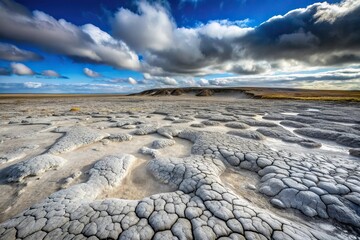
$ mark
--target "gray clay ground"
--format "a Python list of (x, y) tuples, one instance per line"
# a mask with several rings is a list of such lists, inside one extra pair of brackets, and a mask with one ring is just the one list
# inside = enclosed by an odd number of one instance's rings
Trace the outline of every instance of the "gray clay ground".
[[(360, 107), (358, 103), (282, 101), (226, 98), (145, 97), (71, 97), (73, 98), (5, 99), (0, 101), (0, 239), (228, 239), (360, 239)], [(78, 107), (81, 111), (74, 112), (68, 111), (73, 107)]]

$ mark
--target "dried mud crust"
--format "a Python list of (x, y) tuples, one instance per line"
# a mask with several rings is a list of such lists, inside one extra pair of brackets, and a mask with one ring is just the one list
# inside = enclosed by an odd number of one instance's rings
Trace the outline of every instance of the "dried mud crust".
[(97, 162), (91, 170), (89, 180), (85, 183), (79, 184), (52, 194), (44, 201), (33, 206), (18, 216), (3, 223), (0, 228), (1, 238), (7, 239), (16, 238), (30, 238), (59, 239), (68, 237), (75, 238), (85, 238), (94, 237), (102, 239), (110, 238), (115, 239), (153, 239), (175, 237), (182, 239), (212, 239), (230, 236), (242, 239), (255, 237), (261, 237), (279, 239), (289, 238), (293, 235), (317, 239), (332, 238), (325, 234), (301, 225), (296, 226), (292, 223), (257, 208), (225, 188), (221, 183), (219, 176), (225, 168), (222, 161), (201, 156), (193, 156), (186, 158), (161, 158), (150, 160), (148, 167), (149, 171), (160, 181), (176, 186), (178, 190), (172, 193), (163, 193), (139, 200), (126, 200), (118, 199), (94, 200), (104, 189), (111, 187), (118, 187), (135, 158), (129, 154), (121, 156), (109, 156)]
[[(103, 239), (108, 238), (131, 238), (148, 239), (162, 237), (168, 237), (203, 239), (212, 239), (231, 236), (237, 238), (252, 238), (293, 239), (293, 236), (312, 239), (329, 239), (333, 237), (301, 224), (297, 224), (259, 208), (225, 187), (219, 177), (228, 166), (246, 169), (256, 172), (262, 177), (259, 192), (272, 197), (271, 203), (282, 208), (290, 207), (298, 209), (308, 216), (318, 216), (322, 218), (334, 218), (339, 221), (358, 227), (359, 217), (351, 206), (342, 203), (348, 199), (355, 199), (353, 193), (358, 191), (345, 184), (334, 184), (332, 179), (324, 180), (320, 176), (327, 176), (323, 169), (320, 174), (317, 164), (324, 164), (320, 159), (314, 158), (312, 163), (305, 164), (291, 154), (273, 152), (264, 145), (255, 141), (251, 143), (230, 135), (190, 130), (175, 130), (167, 127), (166, 133), (176, 132), (178, 137), (188, 139), (194, 143), (191, 156), (183, 158), (155, 156), (148, 164), (147, 169), (156, 179), (177, 189), (175, 192), (158, 194), (139, 200), (129, 200), (115, 199), (95, 200), (105, 189), (119, 187), (135, 158), (131, 155), (109, 156), (96, 163), (89, 173), (89, 180), (85, 183), (79, 184), (52, 194), (43, 202), (35, 205), (18, 216), (1, 224), (2, 237), (27, 238), (25, 237), (56, 238), (74, 237), (79, 238), (95, 237)], [(351, 178), (351, 174), (344, 168), (338, 176), (345, 175)], [(302, 182), (296, 181), (305, 171), (307, 175)], [(259, 155), (265, 151), (268, 155)], [(165, 132), (159, 128), (159, 132)], [(315, 177), (320, 178), (316, 182)]]
[[(33, 175), (49, 174), (53, 171), (61, 171), (63, 164), (70, 164), (72, 160), (62, 156), (71, 156), (93, 146), (95, 152), (113, 149), (105, 146), (120, 146), (124, 144), (136, 144), (140, 153), (122, 153), (105, 156), (88, 166), (87, 177), (68, 185), (13, 217), (0, 224), (0, 239), (227, 239), (352, 239), (358, 237), (360, 226), (360, 188), (359, 161), (344, 155), (326, 155), (318, 149), (302, 148), (302, 142), (316, 144), (315, 140), (302, 138), (279, 124), (300, 129), (321, 129), (352, 137), (338, 143), (351, 142), (359, 135), (358, 120), (354, 117), (342, 117), (340, 122), (338, 116), (351, 112), (351, 108), (343, 107), (334, 112), (325, 104), (319, 107), (323, 114), (308, 113), (306, 104), (298, 103), (290, 104), (285, 101), (275, 107), (262, 101), (255, 101), (245, 107), (234, 103), (215, 103), (211, 106), (200, 103), (189, 105), (185, 103), (170, 105), (166, 103), (148, 104), (148, 108), (135, 113), (131, 108), (139, 105), (129, 101), (129, 106), (120, 112), (106, 113), (65, 113), (51, 119), (57, 124), (50, 124), (61, 137), (45, 151), (37, 156), (27, 157), (32, 148), (28, 147), (18, 153), (13, 149), (5, 153), (9, 156), (15, 151), (15, 157), (3, 157), (6, 170), (0, 169), (2, 175), (7, 172), (5, 180), (25, 183)], [(276, 151), (268, 146), (267, 137), (298, 143), (304, 152), (299, 154), (291, 149)], [(12, 123), (31, 127), (48, 123), (46, 119), (23, 122), (21, 118)], [(187, 140), (191, 142), (191, 153), (186, 154), (176, 145)], [(137, 184), (154, 184), (153, 189), (147, 192)], [(261, 196), (263, 203), (252, 201), (246, 194), (250, 192), (252, 197)], [(233, 176), (244, 174), (245, 169), (247, 175), (241, 178), (225, 177), (230, 171)], [(295, 212), (300, 217), (296, 220), (285, 213)], [(280, 214), (267, 206), (271, 204), (285, 214)], [(297, 116), (281, 114), (285, 112), (300, 112)], [(247, 190), (236, 191), (236, 186), (245, 186)], [(330, 121), (334, 121), (334, 127), (329, 129)], [(257, 116), (268, 117), (265, 122)], [(241, 179), (235, 184), (226, 182)], [(139, 155), (148, 160), (139, 161)], [(6, 137), (4, 144), (12, 140)], [(72, 176), (82, 175), (81, 171)], [(328, 227), (318, 227), (317, 223)]]
[[(282, 208), (294, 208), (299, 210), (304, 214), (310, 217), (333, 218), (340, 222), (349, 224), (355, 227), (360, 227), (360, 217), (359, 213), (360, 195), (360, 168), (358, 162), (347, 161), (345, 165), (343, 159), (330, 159), (325, 156), (318, 156), (309, 154), (305, 157), (284, 151), (280, 152), (276, 152), (270, 149), (266, 146), (256, 141), (246, 140), (224, 134), (205, 132), (198, 132), (191, 130), (184, 130), (178, 133), (178, 137), (184, 138), (188, 139), (194, 143), (192, 150), (192, 154), (201, 155), (207, 157), (223, 159), (226, 163), (236, 168), (245, 169), (257, 172), (261, 179), (261, 183), (259, 186), (259, 192), (269, 196), (273, 205)], [(177, 132), (172, 129), (170, 132)]]

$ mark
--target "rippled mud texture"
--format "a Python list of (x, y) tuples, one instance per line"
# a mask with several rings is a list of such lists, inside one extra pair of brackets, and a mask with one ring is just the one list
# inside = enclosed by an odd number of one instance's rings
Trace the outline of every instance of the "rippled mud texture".
[[(261, 100), (230, 97), (211, 97), (206, 100), (187, 96), (174, 99), (170, 97), (86, 97), (74, 96), (66, 98), (30, 98), (17, 106), (14, 99), (1, 99), (0, 148), (0, 239), (227, 239), (357, 239), (360, 235), (360, 110), (359, 103), (310, 102)], [(69, 111), (75, 106), (79, 111)]]

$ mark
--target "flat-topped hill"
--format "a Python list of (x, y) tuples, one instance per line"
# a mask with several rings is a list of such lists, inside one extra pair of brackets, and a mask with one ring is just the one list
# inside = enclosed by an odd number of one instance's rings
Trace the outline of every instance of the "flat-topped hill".
[(301, 89), (279, 88), (267, 88), (245, 87), (218, 88), (204, 87), (192, 87), (190, 88), (170, 88), (152, 89), (130, 95), (145, 96), (173, 96), (190, 95), (202, 97), (217, 96), (228, 96), (244, 98), (278, 99), (312, 100), (346, 101), (360, 101), (360, 90), (315, 90)]

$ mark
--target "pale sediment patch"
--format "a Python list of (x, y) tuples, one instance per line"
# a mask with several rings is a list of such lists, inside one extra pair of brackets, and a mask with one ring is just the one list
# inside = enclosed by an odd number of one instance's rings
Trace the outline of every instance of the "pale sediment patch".
[(0, 129), (0, 138), (6, 141), (6, 140), (13, 139), (19, 139), (35, 135), (41, 131), (49, 128), (49, 126), (39, 125), (31, 125), (11, 124), (5, 124), (7, 125), (2, 125)]
[[(301, 152), (305, 149), (312, 152), (316, 153), (320, 153), (337, 154), (344, 156), (348, 155), (349, 150), (350, 148), (325, 139), (319, 139), (307, 136), (306, 139), (320, 143), (321, 147), (317, 149), (311, 149), (304, 147), (298, 147), (293, 143), (289, 143), (283, 144), (280, 139), (267, 137), (263, 143), (275, 149), (279, 150), (289, 148), (287, 147), (292, 146), (291, 149)], [(303, 138), (305, 137), (299, 134), (294, 130), (299, 129), (297, 128), (281, 125), (279, 120), (271, 120), (265, 119), (260, 115), (256, 115), (255, 119), (266, 122), (272, 122), (277, 124), (299, 138)], [(299, 113), (293, 114), (289, 114), (281, 113), (287, 115), (296, 115)], [(321, 111), (316, 109), (310, 111)], [(253, 129), (256, 130), (258, 129)]]
[(167, 184), (163, 184), (156, 180), (146, 169), (147, 161), (142, 159), (137, 159), (128, 171), (128, 173), (122, 181), (121, 185), (115, 188), (104, 191), (102, 195), (98, 197), (98, 199), (113, 198), (135, 200), (150, 196), (154, 194), (161, 193), (176, 191), (176, 189)]
[[(163, 138), (155, 134), (141, 136), (134, 136), (131, 141), (119, 142), (109, 142), (105, 144), (102, 142), (93, 143), (59, 155), (68, 160), (61, 166), (61, 170), (57, 170), (43, 173), (41, 176), (30, 177), (26, 178), (26, 184), (0, 184), (0, 188), (1, 192), (5, 192), (9, 194), (0, 195), (0, 222), (4, 221), (52, 194), (58, 190), (65, 187), (67, 188), (79, 183), (85, 182), (88, 177), (87, 171), (91, 168), (94, 163), (107, 155), (117, 155), (125, 153), (129, 153), (141, 159), (135, 163), (143, 165), (139, 166), (133, 166), (135, 172), (139, 177), (139, 181), (134, 177), (128, 176), (126, 181), (130, 183), (125, 190), (118, 190), (121, 192), (116, 194), (116, 189), (109, 193), (111, 197), (122, 196), (126, 199), (135, 199), (134, 196), (149, 196), (153, 192), (168, 192), (173, 191), (169, 187), (158, 182), (150, 175), (146, 171), (146, 161), (152, 157), (138, 153), (139, 149), (143, 146), (151, 146), (153, 141)], [(158, 150), (163, 156), (184, 157), (190, 155), (191, 151), (192, 143), (187, 140), (178, 138), (174, 138), (177, 144)], [(64, 181), (75, 173), (81, 171), (82, 175), (64, 186)], [(114, 134), (121, 132), (127, 132), (113, 127), (110, 132)], [(52, 133), (46, 133), (58, 137), (60, 134)], [(143, 180), (146, 180), (145, 185), (138, 183)], [(138, 187), (140, 190), (138, 194), (136, 189), (132, 187)], [(50, 145), (51, 138), (45, 145)], [(148, 192), (147, 187), (151, 188)], [(10, 164), (2, 164), (7, 166)], [(104, 194), (108, 194), (105, 190)]]
[(260, 180), (259, 176), (255, 173), (250, 171), (244, 170), (234, 170), (230, 168), (226, 168), (220, 177), (221, 180), (224, 184), (238, 195), (244, 198), (250, 202), (252, 202), (258, 206), (263, 208), (267, 208), (271, 207), (271, 205), (266, 197), (261, 195), (256, 192), (256, 187)]

